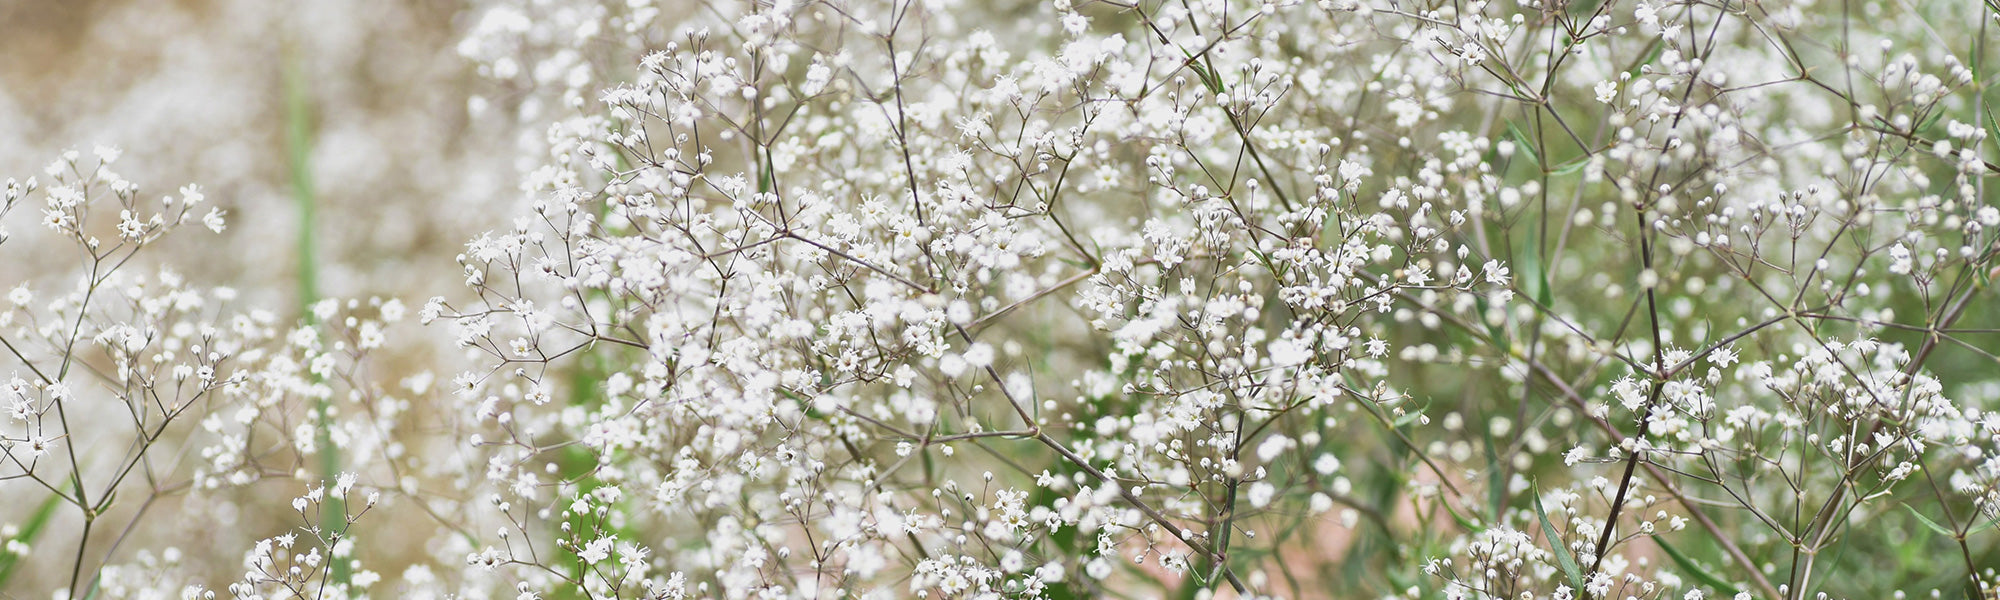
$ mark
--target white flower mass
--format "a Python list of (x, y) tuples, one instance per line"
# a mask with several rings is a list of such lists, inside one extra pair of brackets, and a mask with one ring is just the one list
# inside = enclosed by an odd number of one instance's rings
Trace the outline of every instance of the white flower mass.
[(1935, 0), (334, 0), (315, 2), (102, 0), (0, 8), (0, 290), (0, 598), (820, 599), (1329, 598), (1636, 600), (2000, 598), (2000, 201), (1996, 111), (1985, 100), (1999, 74), (2000, 3)]

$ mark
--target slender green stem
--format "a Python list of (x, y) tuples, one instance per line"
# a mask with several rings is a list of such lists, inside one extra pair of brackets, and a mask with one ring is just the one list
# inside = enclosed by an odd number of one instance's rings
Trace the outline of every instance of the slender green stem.
[[(311, 106), (304, 71), (295, 48), (286, 63), (284, 75), (287, 159), (294, 200), (298, 213), (296, 237), (298, 296), (302, 317), (312, 327), (320, 326), (311, 307), (319, 300), (317, 273), (318, 258), (314, 232), (317, 198), (311, 171), (311, 151), (312, 139)], [(332, 442), (329, 399), (321, 398), (316, 401), (316, 443), (322, 477), (329, 482), (337, 478), (341, 465), (339, 452)], [(347, 526), (346, 507), (343, 498), (328, 493), (325, 500), (320, 534), (324, 542), (332, 544), (344, 535)], [(332, 581), (344, 588), (351, 576), (350, 562), (335, 558), (330, 565)]]

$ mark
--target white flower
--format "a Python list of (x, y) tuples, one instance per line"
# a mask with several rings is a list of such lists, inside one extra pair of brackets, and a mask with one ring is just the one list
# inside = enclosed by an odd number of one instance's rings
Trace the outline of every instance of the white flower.
[(1073, 12), (1062, 16), (1062, 22), (1063, 28), (1069, 35), (1081, 35), (1088, 27), (1089, 22), (1087, 18), (1078, 13)]
[(1484, 278), (1487, 283), (1495, 285), (1507, 285), (1511, 284), (1511, 272), (1505, 264), (1497, 260), (1488, 260), (1483, 267)]
[(54, 448), (55, 440), (44, 435), (34, 434), (27, 437), (24, 444), (28, 458), (32, 459), (39, 458), (47, 454)]
[(1707, 359), (1716, 366), (1725, 368), (1737, 362), (1738, 358), (1734, 350), (1727, 347), (1720, 347), (1712, 351)]
[(1268, 352), (1273, 363), (1281, 367), (1290, 367), (1304, 364), (1313, 358), (1312, 348), (1290, 337), (1282, 337), (1270, 343)]
[(974, 368), (983, 369), (991, 366), (994, 358), (994, 351), (991, 345), (982, 342), (978, 342), (971, 345), (964, 354), (963, 358), (968, 365)]
[(1322, 475), (1331, 475), (1339, 470), (1341, 466), (1341, 462), (1337, 457), (1330, 453), (1326, 453), (1321, 455), (1313, 462), (1312, 467), (1314, 471)]
[(968, 361), (959, 354), (954, 353), (947, 354), (939, 360), (938, 368), (941, 373), (949, 377), (958, 377), (964, 374), (970, 365)]
[(1462, 45), (1457, 55), (1463, 66), (1470, 67), (1476, 66), (1484, 60), (1487, 56), (1487, 52), (1476, 43), (1467, 43)]
[(577, 555), (588, 564), (595, 564), (609, 557), (614, 544), (615, 540), (609, 537), (602, 537), (589, 542)]
[(128, 241), (137, 240), (143, 235), (147, 226), (142, 222), (129, 210), (122, 210), (118, 227), (118, 231), (120, 238)]
[(357, 335), (357, 345), (363, 350), (380, 348), (385, 340), (381, 326), (373, 321), (363, 323)]
[(1628, 410), (1637, 410), (1646, 402), (1648, 389), (1646, 385), (1631, 377), (1623, 377), (1613, 382), (1611, 390), (1621, 405)]
[(1113, 572), (1113, 568), (1110, 562), (1101, 556), (1086, 563), (1084, 567), (1086, 575), (1094, 579), (1102, 580), (1110, 576)]
[(1253, 507), (1259, 508), (1263, 508), (1269, 505), (1276, 493), (1276, 487), (1268, 482), (1260, 481), (1251, 485), (1247, 495), (1247, 497)]
[(1659, 27), (1659, 21), (1657, 9), (1649, 3), (1641, 2), (1636, 5), (1634, 11), (1635, 19), (1647, 26), (1652, 27)]
[(1912, 254), (1908, 248), (1899, 242), (1893, 246), (1889, 251), (1892, 262), (1889, 268), (1890, 272), (1901, 275), (1906, 275), (1912, 273), (1914, 262)]
[(1613, 579), (1611, 575), (1600, 571), (1592, 575), (1585, 584), (1585, 589), (1588, 595), (1595, 597), (1602, 597), (1609, 592), (1613, 583)]
[(224, 217), (224, 211), (212, 206), (202, 219), (203, 225), (214, 233), (220, 234), (226, 229), (226, 223)]
[(1615, 81), (1607, 80), (1597, 83), (1594, 87), (1595, 99), (1601, 103), (1610, 104), (1615, 101), (1619, 91), (1619, 86)]

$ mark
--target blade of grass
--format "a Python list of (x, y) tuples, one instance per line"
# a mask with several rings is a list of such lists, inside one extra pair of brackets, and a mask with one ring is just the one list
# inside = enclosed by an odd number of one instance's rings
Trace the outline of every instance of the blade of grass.
[(1535, 301), (1542, 307), (1553, 308), (1553, 298), (1548, 269), (1542, 262), (1540, 254), (1537, 249), (1541, 247), (1541, 237), (1531, 231), (1521, 261), (1522, 276), (1531, 287), (1530, 291)]
[(1948, 537), (1956, 538), (1957, 534), (1950, 529), (1934, 521), (1907, 504), (1903, 504), (1902, 507), (1913, 516), (1917, 518), (1923, 525), (1940, 535)]
[(1544, 535), (1551, 547), (1552, 552), (1574, 591), (1580, 592), (1584, 589), (1582, 574), (1575, 558), (1566, 545), (1562, 544), (1558, 532), (1548, 517), (1538, 494), (1533, 497), (1535, 510), (1543, 530)]
[(1482, 431), (1483, 441), (1483, 450), (1486, 460), (1489, 479), (1488, 484), (1489, 519), (1496, 523), (1502, 522), (1506, 503), (1506, 477), (1496, 452), (1493, 438), (1490, 430)]
[[(301, 313), (309, 327), (319, 327), (312, 307), (319, 299), (317, 270), (318, 259), (314, 233), (316, 218), (316, 187), (311, 171), (312, 122), (311, 107), (304, 71), (295, 50), (288, 48), (283, 80), (285, 97), (286, 147), (289, 177), (298, 214), (296, 237), (298, 292)], [(319, 452), (322, 479), (330, 481), (338, 477), (341, 459), (331, 437), (329, 400), (321, 397), (316, 404), (316, 444)], [(347, 522), (345, 499), (329, 494), (325, 499), (322, 524), (323, 540), (328, 543), (345, 534)], [(332, 582), (345, 588), (351, 578), (350, 561), (334, 560), (330, 564)]]
[(1537, 169), (1543, 168), (1542, 158), (1536, 153), (1533, 142), (1511, 118), (1506, 124), (1508, 133), (1515, 143), (1517, 152), (1523, 153), (1533, 162)]
[(1663, 538), (1656, 537), (1652, 540), (1689, 576), (1727, 596), (1733, 596), (1741, 592), (1741, 590), (1717, 576), (1670, 544)]
[[(61, 496), (51, 494), (35, 511), (13, 539), (31, 547), (50, 521), (56, 509), (61, 503)], [(0, 552), (0, 589), (6, 589), (6, 585), (18, 566), (20, 555), (7, 552)]]

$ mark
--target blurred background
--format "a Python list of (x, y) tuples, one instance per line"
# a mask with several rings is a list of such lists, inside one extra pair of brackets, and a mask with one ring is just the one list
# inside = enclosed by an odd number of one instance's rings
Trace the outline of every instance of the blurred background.
[[(166, 238), (147, 271), (166, 258), (196, 286), (233, 286), (243, 294), (237, 308), (271, 307), (285, 323), (300, 317), (301, 255), (309, 253), (318, 297), (398, 297), (413, 308), (429, 297), (462, 290), (461, 274), (451, 259), (477, 232), (506, 225), (506, 210), (518, 200), (516, 162), (524, 128), (510, 115), (474, 114), (467, 99), (495, 89), (457, 49), (471, 3), (454, 0), (0, 0), (0, 178), (48, 177), (42, 169), (69, 149), (89, 155), (100, 144), (124, 150), (113, 169), (140, 186), (140, 198), (156, 199), (189, 184), (201, 185), (211, 203), (228, 211), (228, 228), (218, 236), (196, 227)], [(297, 520), (284, 504), (302, 491), (295, 485), (269, 485), (222, 494), (178, 497), (151, 509), (172, 519), (149, 519), (120, 560), (147, 564), (158, 547), (174, 546), (205, 556), (181, 566), (161, 555), (153, 573), (134, 574), (130, 581), (228, 581), (241, 574), (232, 563), (251, 543)], [(73, 251), (55, 251), (33, 214), (14, 214), (9, 232), (14, 238), (0, 265), (0, 290), (30, 281), (39, 290), (55, 287), (78, 265)], [(0, 597), (36, 597), (67, 584), (72, 535), (45, 536)], [(424, 546), (435, 524), (419, 519), (377, 519), (366, 528), (401, 532), (403, 556), (379, 556), (390, 577), (435, 549)], [(0, 495), (0, 523), (22, 523), (40, 502), (38, 494)], [(54, 531), (74, 531), (81, 521), (66, 509), (49, 526)], [(393, 361), (403, 370), (437, 361)], [(438, 351), (404, 342), (402, 352)], [(408, 587), (393, 595), (416, 597)]]
[[(35, 176), (64, 150), (106, 145), (125, 150), (115, 168), (151, 199), (194, 182), (230, 214), (225, 234), (172, 236), (182, 266), (196, 282), (237, 286), (249, 295), (282, 295), (297, 285), (260, 285), (261, 281), (296, 281), (302, 188), (317, 209), (312, 219), (320, 292), (326, 296), (396, 295), (415, 302), (458, 286), (450, 258), (468, 237), (502, 222), (492, 206), (517, 198), (511, 142), (518, 134), (511, 118), (485, 118), (475, 126), (466, 106), (480, 79), (455, 49), (467, 3), (456, 0), (316, 0), (304, 3), (251, 0), (0, 0), (0, 178)], [(69, 268), (71, 261), (50, 257), (49, 264), (7, 264), (0, 276)], [(293, 298), (247, 296), (246, 301), (263, 306), (297, 306)], [(307, 169), (296, 176), (290, 165), (301, 157)], [(304, 139), (298, 156), (288, 151), (288, 143)]]

